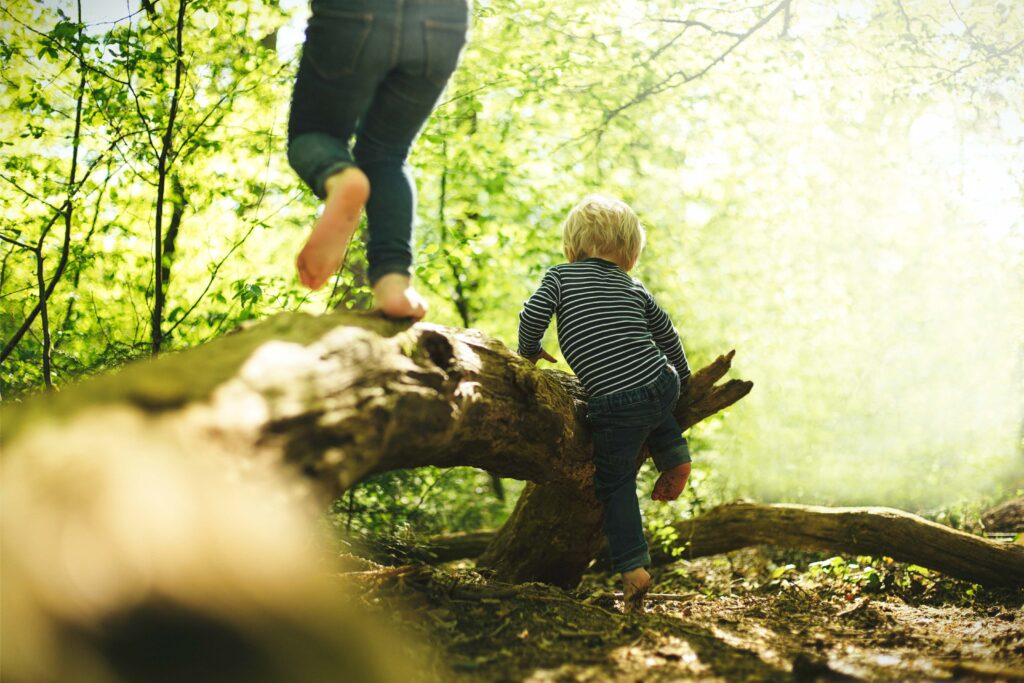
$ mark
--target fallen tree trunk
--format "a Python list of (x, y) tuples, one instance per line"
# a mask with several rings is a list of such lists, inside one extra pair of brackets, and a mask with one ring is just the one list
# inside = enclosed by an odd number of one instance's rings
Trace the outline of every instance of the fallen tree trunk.
[[(429, 465), (445, 467), (467, 465), (536, 483), (520, 502), (502, 544), (489, 553), (501, 577), (571, 585), (578, 579), (600, 545), (600, 510), (590, 491), (593, 472), (588, 434), (583, 420), (584, 392), (574, 377), (554, 370), (540, 370), (494, 339), (475, 331), (420, 324), (411, 327), (370, 315), (341, 312), (318, 317), (285, 313), (202, 346), (137, 364), (14, 407), (4, 405), (4, 459), (17, 458), (24, 439), (46, 430), (56, 451), (72, 447), (62, 436), (88, 430), (115, 435), (138, 450), (224, 456), (237, 462), (240, 470), (283, 471), (304, 483), (291, 488), (326, 502), (371, 473)], [(690, 397), (679, 406), (687, 426), (740, 399), (752, 384), (735, 380), (713, 387), (729, 367), (731, 353), (696, 375)], [(516, 564), (525, 545), (538, 560)]]
[(932, 569), (953, 577), (991, 586), (1024, 586), (1024, 547), (992, 541), (947, 527), (903, 511), (883, 507), (845, 508), (793, 505), (767, 505), (744, 502), (721, 505), (702, 516), (674, 524), (683, 557), (717, 554), (753, 545), (769, 544), (787, 547), (845, 553), (855, 555), (886, 556)]
[[(669, 548), (651, 542), (652, 562), (658, 564), (719, 554), (750, 546), (765, 545), (857, 555), (884, 556), (925, 567), (953, 577), (989, 586), (1024, 587), (1024, 546), (996, 542), (941, 525), (903, 511), (881, 507), (847, 508), (735, 502), (716, 507), (704, 515), (675, 523), (676, 540)], [(429, 555), (442, 562), (485, 554), (500, 532), (479, 532), (433, 537), (427, 545)]]

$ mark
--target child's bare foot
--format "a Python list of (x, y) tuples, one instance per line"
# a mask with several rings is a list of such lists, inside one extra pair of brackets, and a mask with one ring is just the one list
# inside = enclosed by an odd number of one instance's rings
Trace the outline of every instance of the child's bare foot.
[(412, 318), (417, 321), (424, 317), (428, 307), (426, 302), (411, 285), (409, 277), (398, 273), (392, 273), (382, 276), (373, 286), (375, 308), (390, 318)]
[(661, 501), (672, 501), (677, 499), (684, 489), (691, 471), (691, 463), (683, 463), (673, 468), (662, 472), (656, 482), (651, 495), (652, 500)]
[(325, 182), (326, 199), (323, 212), (316, 222), (306, 243), (297, 258), (296, 264), (302, 284), (314, 290), (320, 288), (340, 267), (353, 233), (359, 222), (360, 213), (368, 198), (370, 190), (369, 182), (366, 176), (359, 168), (352, 166), (330, 176)]
[(651, 577), (644, 567), (641, 567), (622, 573), (624, 610), (625, 613), (640, 613), (644, 611), (644, 599), (650, 587)]

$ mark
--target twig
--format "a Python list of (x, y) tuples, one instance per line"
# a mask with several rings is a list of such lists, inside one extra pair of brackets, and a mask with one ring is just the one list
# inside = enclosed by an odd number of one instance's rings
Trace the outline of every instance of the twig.
[(656, 83), (642, 89), (626, 102), (604, 113), (601, 123), (559, 146), (559, 150), (595, 134), (600, 135), (606, 126), (625, 111), (639, 104), (652, 96), (694, 81), (706, 75), (710, 70), (723, 61), (735, 50), (755, 33), (767, 24), (780, 12), (784, 10), (790, 5), (792, 0), (782, 0), (774, 9), (745, 32), (739, 35), (733, 43), (698, 72), (689, 74), (682, 70), (674, 71)]
[[(698, 593), (678, 594), (660, 593), (647, 593), (645, 597), (645, 601), (665, 602), (689, 602), (701, 595)], [(622, 592), (616, 592), (609, 595), (618, 600), (622, 600), (624, 596)]]
[(403, 565), (398, 567), (392, 567), (373, 570), (346, 572), (342, 572), (338, 574), (339, 578), (359, 582), (367, 582), (378, 581), (397, 578), (407, 576), (417, 571), (422, 568), (417, 565)]
[(10, 243), (17, 246), (21, 248), (35, 253), (36, 248), (30, 245), (21, 242), (13, 238), (8, 237), (0, 233), (0, 240)]

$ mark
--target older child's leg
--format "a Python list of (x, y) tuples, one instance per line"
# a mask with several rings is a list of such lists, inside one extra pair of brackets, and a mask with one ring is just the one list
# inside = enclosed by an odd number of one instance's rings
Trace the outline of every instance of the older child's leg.
[(457, 63), (465, 38), (468, 11), (465, 0), (436, 0), (430, 3), (412, 3), (405, 5), (404, 33), (397, 65), (380, 85), (356, 135), (355, 156), (373, 188), (366, 207), (369, 236), (367, 254), (376, 307), (390, 317), (423, 318), (427, 305), (411, 285), (412, 229), (415, 212), (415, 185), (406, 163), (412, 144), (432, 111)]
[(395, 18), (379, 7), (372, 13), (356, 0), (331, 0), (314, 4), (294, 88), (288, 127), (288, 159), (294, 169), (325, 205), (296, 261), (301, 282), (314, 290), (323, 285), (340, 265), (370, 191), (366, 175), (357, 168), (350, 149), (350, 144), (357, 122), (370, 105), (379, 83), (388, 70)]
[(326, 198), (323, 212), (316, 222), (306, 243), (296, 259), (296, 264), (302, 284), (314, 290), (320, 288), (340, 267), (347, 251), (350, 240), (359, 222), (361, 212), (371, 191), (368, 178), (358, 167), (350, 166), (327, 178), (325, 182)]
[(422, 319), (428, 310), (428, 304), (412, 285), (410, 276), (397, 273), (390, 273), (381, 277), (373, 286), (375, 308), (387, 316), (393, 318), (412, 318), (416, 320)]

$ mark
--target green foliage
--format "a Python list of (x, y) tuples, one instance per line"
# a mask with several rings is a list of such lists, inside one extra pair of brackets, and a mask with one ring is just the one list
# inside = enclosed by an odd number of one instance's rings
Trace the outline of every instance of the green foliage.
[(367, 545), (390, 557), (399, 557), (422, 544), (425, 537), (436, 534), (498, 527), (507, 517), (522, 487), (520, 482), (504, 481), (505, 500), (500, 500), (494, 493), (489, 475), (481, 471), (464, 468), (443, 469), (428, 467), (410, 471), (396, 471), (374, 476), (360, 483), (335, 502), (331, 511), (332, 524), (350, 538), (360, 539)]
[[(694, 366), (737, 347), (737, 374), (755, 380), (755, 390), (740, 406), (694, 430), (694, 485), (679, 503), (644, 510), (656, 530), (736, 494), (774, 500), (891, 504), (937, 512), (1006, 496), (1022, 481), (1020, 432), (1024, 331), (1024, 144), (1021, 9), (1010, 3), (946, 3), (939, 0), (729, 5), (654, 0), (650, 2), (479, 0), (462, 65), (421, 136), (411, 160), (420, 190), (416, 275), (437, 323), (474, 326), (514, 344), (518, 309), (548, 267), (561, 261), (559, 223), (581, 194), (597, 190), (620, 195), (638, 210), (650, 238), (637, 272), (676, 321)], [(153, 329), (157, 187), (165, 186), (161, 237), (177, 211), (181, 229), (165, 257), (164, 348), (186, 348), (278, 311), (369, 307), (364, 246), (358, 239), (340, 276), (315, 294), (300, 289), (292, 265), (318, 206), (286, 165), (285, 126), (305, 7), (285, 9), (276, 1), (192, 0), (186, 4), (180, 62), (175, 34), (178, 2), (104, 22), (78, 16), (75, 5), (25, 0), (0, 9), (0, 100), (6, 113), (0, 133), (0, 342), (11, 342), (40, 302), (36, 271), (41, 257), (46, 282), (53, 383), (57, 386), (148, 353)], [(419, 503), (432, 472), (395, 474), (394, 484), (365, 484), (355, 497), (379, 515), (351, 525), (455, 529), (498, 521), (505, 507), (491, 499), (476, 474), (450, 473)], [(37, 315), (0, 367), (0, 393), (8, 400), (45, 386), (43, 321)]]

